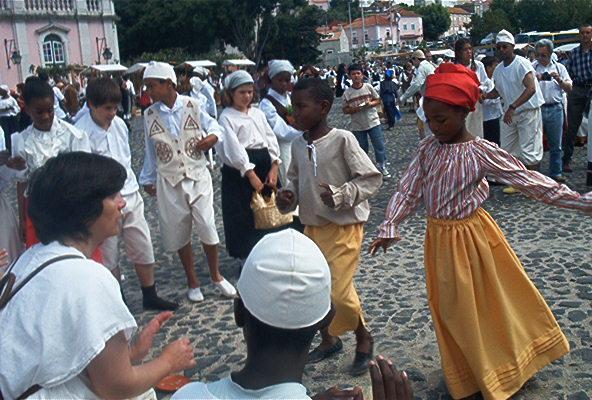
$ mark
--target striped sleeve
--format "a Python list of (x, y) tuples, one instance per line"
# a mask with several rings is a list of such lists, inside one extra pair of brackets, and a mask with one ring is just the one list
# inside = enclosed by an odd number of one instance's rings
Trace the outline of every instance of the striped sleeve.
[(558, 182), (536, 171), (527, 170), (521, 162), (509, 153), (493, 144), (485, 141), (480, 141), (483, 145), (479, 154), (485, 170), (486, 174), (492, 176), (500, 182), (514, 187), (530, 197), (545, 203), (565, 208), (580, 210), (586, 212), (592, 212), (592, 192), (581, 194)]
[(401, 178), (398, 184), (397, 191), (391, 198), (388, 204), (386, 212), (386, 218), (379, 227), (379, 232), (378, 236), (382, 238), (391, 238), (397, 240), (402, 240), (399, 233), (398, 226), (407, 216), (411, 214), (419, 204), (422, 197), (422, 189), (423, 171), (421, 167), (422, 153), (420, 149)]

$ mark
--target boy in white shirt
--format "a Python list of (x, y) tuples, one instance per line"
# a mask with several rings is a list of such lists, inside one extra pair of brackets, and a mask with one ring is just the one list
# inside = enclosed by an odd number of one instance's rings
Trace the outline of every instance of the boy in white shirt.
[(213, 190), (211, 177), (207, 169), (207, 162), (203, 153), (213, 147), (222, 133), (222, 129), (215, 120), (202, 110), (198, 102), (190, 97), (178, 95), (175, 89), (177, 81), (173, 67), (168, 64), (153, 61), (149, 63), (144, 72), (144, 79), (148, 92), (155, 103), (144, 112), (146, 145), (144, 164), (140, 177), (140, 181), (147, 193), (153, 196), (157, 195), (160, 227), (165, 247), (170, 251), (177, 251), (184, 267), (189, 288), (188, 297), (192, 302), (204, 301), (194, 267), (194, 260), (191, 242), (191, 232), (194, 225), (205, 252), (212, 280), (225, 296), (234, 297), (237, 290), (219, 273), (218, 250), (219, 239), (215, 225), (213, 203)]
[[(121, 193), (126, 203), (122, 211), (122, 217), (120, 235), (123, 239), (128, 257), (134, 264), (135, 270), (141, 285), (143, 297), (143, 305), (144, 309), (167, 310), (173, 310), (177, 308), (178, 304), (164, 300), (157, 295), (154, 276), (155, 261), (150, 231), (144, 215), (144, 203), (139, 191), (139, 186), (131, 166), (131, 153), (129, 145), (129, 133), (124, 121), (116, 115), (118, 107), (121, 101), (121, 92), (118, 84), (110, 78), (102, 77), (90, 81), (87, 87), (86, 95), (90, 113), (84, 114), (75, 126), (84, 131), (89, 135), (92, 153), (109, 157), (114, 159), (124, 166), (127, 172), (127, 178)], [(121, 274), (118, 261), (119, 257), (118, 249), (119, 236), (113, 236), (103, 242), (101, 246), (104, 264), (120, 282)]]

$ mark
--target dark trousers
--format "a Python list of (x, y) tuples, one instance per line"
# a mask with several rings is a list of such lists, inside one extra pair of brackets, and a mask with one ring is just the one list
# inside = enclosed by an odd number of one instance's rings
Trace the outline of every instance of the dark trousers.
[(383, 106), (386, 114), (388, 126), (393, 127), (397, 120), (401, 119), (401, 115), (395, 103), (393, 102), (383, 102)]
[(497, 144), (499, 147), (500, 143), (500, 118), (489, 120), (483, 122), (483, 130), (484, 138), (487, 140)]
[(574, 144), (576, 136), (581, 124), (584, 112), (590, 101), (590, 88), (581, 87), (574, 84), (572, 91), (568, 94), (567, 117), (568, 128), (562, 144), (563, 152), (563, 163), (566, 164), (571, 162), (574, 150)]
[(8, 151), (11, 151), (11, 136), (13, 133), (18, 132), (18, 120), (16, 116), (7, 116), (3, 117), (0, 117), (0, 125), (4, 133), (5, 144)]

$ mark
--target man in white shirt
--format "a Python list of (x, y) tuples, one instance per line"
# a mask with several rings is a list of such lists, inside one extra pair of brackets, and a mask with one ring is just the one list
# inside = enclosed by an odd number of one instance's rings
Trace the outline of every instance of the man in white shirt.
[(3, 131), (3, 139), (6, 143), (6, 147), (10, 152), (11, 148), (11, 142), (10, 138), (12, 134), (18, 131), (18, 123), (17, 116), (20, 111), (20, 108), (15, 98), (11, 96), (9, 86), (2, 84), (4, 85), (0, 85), (0, 126)]
[[(408, 99), (413, 97), (416, 93), (420, 93), (422, 97), (425, 92), (425, 83), (428, 76), (434, 73), (435, 69), (433, 64), (426, 60), (426, 57), (422, 50), (417, 50), (412, 53), (411, 60), (412, 63), (415, 68), (415, 72), (410, 85), (400, 98), (400, 104), (404, 104)], [(431, 135), (431, 132), (425, 118), (423, 111), (422, 102), (420, 102), (417, 112), (418, 118), (418, 127), (420, 138), (422, 138), (427, 135)]]
[[(514, 54), (515, 41), (513, 35), (505, 30), (501, 30), (496, 37), (496, 45), (501, 61), (496, 68), (493, 76), (495, 88), (483, 97), (488, 98), (502, 97), (504, 110), (503, 122), (500, 128), (500, 137), (501, 147), (519, 159), (529, 169), (538, 170), (540, 162), (543, 156), (541, 107), (544, 101), (532, 64), (525, 58)], [(517, 193), (516, 189), (512, 187), (504, 188), (504, 193), (508, 194)]]
[(550, 59), (553, 52), (553, 42), (547, 39), (542, 39), (536, 43), (536, 59), (533, 64), (535, 75), (539, 83), (545, 103), (541, 107), (542, 120), (543, 126), (549, 146), (550, 153), (549, 168), (549, 176), (559, 182), (565, 182), (566, 180), (563, 174), (562, 167), (562, 140), (564, 116), (564, 106), (563, 102), (564, 94), (570, 92), (572, 88), (572, 81), (565, 66)]

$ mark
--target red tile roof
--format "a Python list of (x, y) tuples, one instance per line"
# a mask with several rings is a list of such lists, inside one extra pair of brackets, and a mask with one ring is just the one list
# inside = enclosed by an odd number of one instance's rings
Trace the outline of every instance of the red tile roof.
[(448, 10), (450, 14), (458, 14), (469, 15), (471, 14), (467, 11), (461, 8), (457, 7), (449, 7)]
[[(390, 22), (388, 16), (378, 15), (371, 15), (364, 18), (364, 27), (379, 26), (389, 26)], [(362, 18), (357, 18), (352, 22), (351, 27), (354, 28), (361, 28), (363, 24), (362, 23)], [(344, 27), (349, 29), (350, 25), (349, 24)]]

